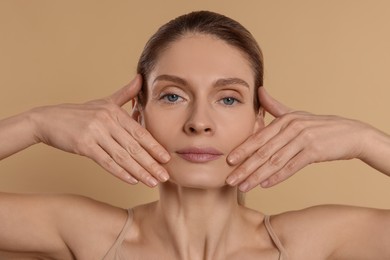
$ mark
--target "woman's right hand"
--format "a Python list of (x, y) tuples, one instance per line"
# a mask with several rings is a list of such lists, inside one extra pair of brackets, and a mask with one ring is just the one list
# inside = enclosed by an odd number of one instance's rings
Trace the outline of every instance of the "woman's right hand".
[(134, 184), (140, 181), (151, 187), (157, 186), (158, 181), (165, 182), (169, 177), (168, 172), (159, 164), (168, 162), (170, 157), (168, 152), (153, 138), (149, 132), (129, 115), (121, 106), (135, 98), (141, 87), (142, 83), (142, 78), (138, 74), (133, 81), (107, 98), (92, 101), (82, 104), (67, 104), (41, 107), (31, 110), (31, 118), (34, 123), (35, 137), (38, 141), (65, 151), (89, 157), (112, 174), (127, 183)]

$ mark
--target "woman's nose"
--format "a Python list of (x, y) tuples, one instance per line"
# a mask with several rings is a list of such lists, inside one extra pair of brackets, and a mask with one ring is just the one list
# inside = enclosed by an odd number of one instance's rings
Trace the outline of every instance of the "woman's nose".
[(184, 126), (184, 130), (187, 134), (192, 135), (206, 134), (207, 135), (213, 135), (215, 130), (214, 122), (213, 121), (208, 110), (204, 106), (202, 107), (198, 107), (193, 109), (190, 113), (189, 117)]

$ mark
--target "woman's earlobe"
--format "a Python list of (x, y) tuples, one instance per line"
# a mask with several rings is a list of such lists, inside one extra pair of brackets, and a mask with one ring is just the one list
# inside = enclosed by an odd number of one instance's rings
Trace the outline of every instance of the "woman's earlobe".
[(132, 108), (131, 117), (140, 124), (142, 125), (143, 123), (143, 117), (142, 112), (140, 108), (140, 106), (137, 100), (138, 99), (134, 99), (132, 104)]
[(258, 115), (257, 115), (260, 119), (260, 117), (264, 119), (265, 115), (265, 111), (263, 107), (260, 107), (259, 110)]
[(256, 121), (255, 122), (253, 132), (254, 133), (265, 127), (265, 123), (264, 119), (265, 115), (265, 110), (261, 107), (260, 107), (256, 117)]

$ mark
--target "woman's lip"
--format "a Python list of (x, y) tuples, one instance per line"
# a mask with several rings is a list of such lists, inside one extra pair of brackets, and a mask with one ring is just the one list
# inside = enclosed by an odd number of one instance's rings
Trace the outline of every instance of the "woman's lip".
[(179, 156), (184, 159), (191, 162), (196, 163), (203, 163), (211, 161), (218, 159), (221, 155), (203, 153), (178, 153)]
[(223, 153), (216, 149), (212, 147), (198, 148), (200, 147), (186, 147), (188, 148), (184, 148), (177, 151), (176, 152), (180, 154), (207, 154), (218, 155), (222, 155)]
[(222, 157), (223, 153), (214, 148), (210, 147), (202, 148), (192, 147), (181, 149), (175, 152), (182, 158), (188, 161), (196, 163), (202, 163), (212, 161), (218, 159), (221, 155)]

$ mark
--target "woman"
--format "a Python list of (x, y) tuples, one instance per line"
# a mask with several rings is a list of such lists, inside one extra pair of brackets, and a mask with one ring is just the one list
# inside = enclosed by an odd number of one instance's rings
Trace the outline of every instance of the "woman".
[[(0, 122), (0, 140), (5, 143), (0, 148), (0, 157), (4, 158), (37, 142), (44, 142), (63, 150), (88, 156), (118, 177), (130, 183), (140, 180), (149, 185), (159, 187), (161, 200), (126, 210), (76, 196), (62, 195), (55, 196), (0, 194), (0, 257), (7, 259), (17, 258), (44, 259), (340, 259), (390, 259), (390, 215), (389, 211), (339, 206), (321, 206), (269, 217), (240, 205), (237, 199), (240, 190), (247, 191), (258, 184), (268, 187), (282, 181), (309, 163), (331, 160), (358, 158), (386, 174), (390, 174), (390, 165), (387, 159), (390, 152), (390, 137), (361, 122), (330, 116), (317, 116), (301, 112), (293, 112), (270, 97), (262, 86), (263, 63), (260, 50), (249, 32), (238, 23), (224, 16), (209, 12), (195, 12), (178, 18), (161, 27), (147, 44), (139, 61), (138, 76), (126, 87), (108, 98), (79, 105), (66, 105), (38, 108)], [(145, 129), (133, 121), (119, 107), (137, 94), (142, 85), (133, 116)], [(265, 126), (263, 119), (265, 110), (277, 117), (270, 125)]]

